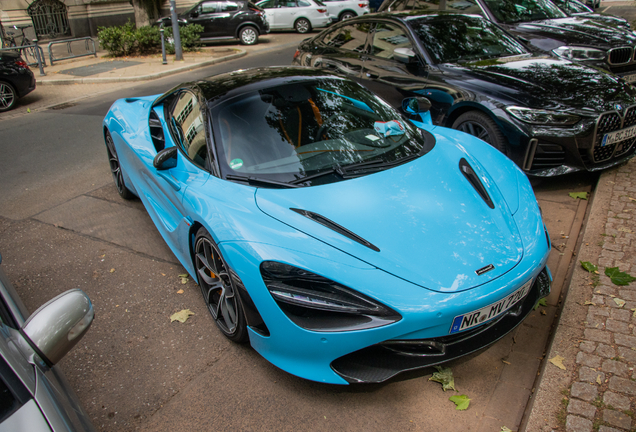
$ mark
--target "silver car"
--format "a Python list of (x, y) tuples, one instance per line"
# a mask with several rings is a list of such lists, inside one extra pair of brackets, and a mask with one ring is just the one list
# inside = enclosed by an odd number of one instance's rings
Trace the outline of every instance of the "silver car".
[(95, 431), (92, 424), (60, 370), (55, 365), (85, 334), (94, 319), (94, 310), (90, 300), (84, 292), (78, 289), (66, 291), (43, 305), (27, 319), (28, 312), (0, 267), (0, 432), (79, 431)]

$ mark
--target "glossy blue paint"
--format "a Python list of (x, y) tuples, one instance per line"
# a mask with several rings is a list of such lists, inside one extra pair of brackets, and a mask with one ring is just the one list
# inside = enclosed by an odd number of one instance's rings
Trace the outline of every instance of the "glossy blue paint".
[[(448, 335), (454, 317), (495, 303), (537, 276), (547, 262), (549, 247), (537, 203), (527, 177), (509, 160), (484, 142), (457, 131), (431, 125), (425, 115), (417, 125), (435, 135), (436, 145), (429, 153), (405, 164), (373, 174), (325, 185), (290, 189), (257, 188), (221, 179), (198, 168), (179, 151), (176, 166), (159, 172), (151, 164), (157, 152), (149, 135), (148, 119), (155, 96), (114, 103), (103, 122), (112, 135), (125, 175), (126, 186), (138, 195), (168, 246), (196, 281), (191, 255), (192, 227), (200, 224), (212, 235), (227, 262), (240, 277), (269, 330), (269, 337), (250, 329), (250, 344), (266, 359), (285, 371), (307, 379), (334, 384), (347, 383), (329, 367), (333, 359), (389, 339), (422, 339)], [(321, 275), (385, 304), (403, 316), (399, 321), (385, 326), (356, 331), (322, 332), (306, 330), (293, 323), (278, 306), (264, 284), (258, 267), (264, 261), (278, 261)], [(289, 209), (298, 208), (321, 214), (379, 247), (379, 253)], [(496, 208), (491, 210), (459, 170), (459, 159), (467, 159), (488, 192)], [(477, 277), (475, 270), (494, 263), (495, 269)], [(164, 124), (166, 146), (174, 145)], [(154, 108), (163, 123), (163, 109)]]

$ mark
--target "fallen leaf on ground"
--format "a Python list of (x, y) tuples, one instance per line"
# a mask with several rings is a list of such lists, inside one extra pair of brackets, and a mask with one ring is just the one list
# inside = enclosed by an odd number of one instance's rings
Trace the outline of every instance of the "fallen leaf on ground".
[(636, 280), (636, 278), (624, 272), (621, 272), (618, 267), (612, 267), (610, 268), (605, 268), (605, 273), (611, 280), (615, 284), (621, 286), (627, 285), (631, 282)]
[(541, 315), (547, 315), (546, 311), (544, 310), (542, 310), (540, 311)]
[(508, 365), (512, 364), (511, 363), (505, 360), (502, 360), (503, 363)]
[(636, 308), (631, 308), (633, 309), (629, 309), (633, 312), (633, 316), (636, 317)]
[(598, 267), (590, 262), (586, 261), (580, 261), (580, 263), (584, 269), (588, 271), (589, 272), (594, 272), (598, 270)]
[(590, 301), (586, 301), (585, 300), (584, 305), (594, 305), (596, 304)]
[(602, 383), (600, 374), (599, 376), (598, 374), (596, 380), (597, 384), (601, 385)]
[(188, 282), (188, 278), (181, 278), (181, 283), (183, 284), (187, 284)]
[(533, 310), (537, 310), (539, 306), (547, 307), (547, 302), (545, 298), (543, 298), (539, 300), (536, 305), (535, 305)]
[(451, 389), (457, 391), (454, 386), (454, 379), (453, 374), (451, 369), (438, 366), (436, 366), (438, 372), (433, 373), (432, 377), (429, 378), (429, 381), (433, 381), (441, 383), (444, 391)]
[(185, 292), (183, 291), (185, 290), (181, 289), (177, 291), (177, 294), (181, 294)]
[(112, 273), (116, 271), (114, 270), (116, 269), (112, 268), (110, 269), (110, 273)]
[(574, 199), (578, 199), (587, 200), (588, 198), (588, 193), (586, 192), (572, 192), (568, 195)]
[(30, 108), (27, 108), (27, 113), (31, 113), (31, 112)]
[(558, 355), (548, 360), (552, 363), (552, 364), (559, 368), (563, 370), (566, 370), (566, 368), (563, 364), (563, 361), (565, 358), (559, 355)]
[(503, 426), (502, 425), (501, 430), (500, 432), (513, 432), (512, 430), (505, 426)]
[(626, 303), (626, 301), (618, 298), (613, 298), (614, 302), (616, 303), (619, 308), (624, 306)]
[(187, 274), (179, 274), (180, 279), (181, 278), (185, 278), (189, 277), (189, 274), (185, 273)]
[(618, 230), (619, 231), (627, 233), (633, 233), (633, 231), (627, 228), (621, 227), (619, 227)]
[(466, 410), (469, 406), (470, 402), (471, 398), (470, 400), (466, 395), (454, 395), (448, 399), (456, 404), (456, 410)]
[(194, 315), (194, 313), (188, 309), (185, 309), (175, 313), (170, 316), (171, 322), (176, 321), (178, 321), (182, 323), (185, 323), (189, 317), (189, 316)]

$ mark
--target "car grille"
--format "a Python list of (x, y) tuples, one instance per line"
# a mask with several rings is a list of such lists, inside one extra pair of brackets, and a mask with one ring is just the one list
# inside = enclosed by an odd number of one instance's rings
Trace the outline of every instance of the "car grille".
[(619, 48), (616, 48), (609, 50), (609, 63), (612, 65), (617, 65), (629, 63), (633, 58), (633, 49), (630, 47), (623, 47)]
[(625, 128), (636, 124), (636, 106), (632, 106), (626, 109), (624, 117), (616, 111), (604, 113), (598, 119), (596, 128), (593, 151), (593, 162), (597, 163), (601, 162), (624, 155), (632, 149), (636, 138), (632, 138), (601, 147), (602, 140), (605, 134), (611, 132)]

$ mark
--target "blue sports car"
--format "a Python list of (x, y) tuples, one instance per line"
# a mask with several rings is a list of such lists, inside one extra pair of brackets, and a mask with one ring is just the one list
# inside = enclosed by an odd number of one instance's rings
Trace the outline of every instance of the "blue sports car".
[(523, 320), (539, 300), (550, 292), (551, 277), (546, 264), (551, 244), (528, 179), (511, 161), (491, 146), (468, 134), (431, 125), (426, 98), (405, 98), (401, 112), (355, 82), (317, 69), (283, 67), (243, 70), (177, 86), (163, 95), (116, 100), (103, 121), (103, 131), (115, 184), (122, 198), (139, 197), (171, 250), (201, 288), (208, 309), (222, 333), (234, 342), (248, 341), (255, 350), (279, 368), (306, 379), (335, 384), (384, 381), (401, 372), (435, 365), (482, 349), (508, 333)]

